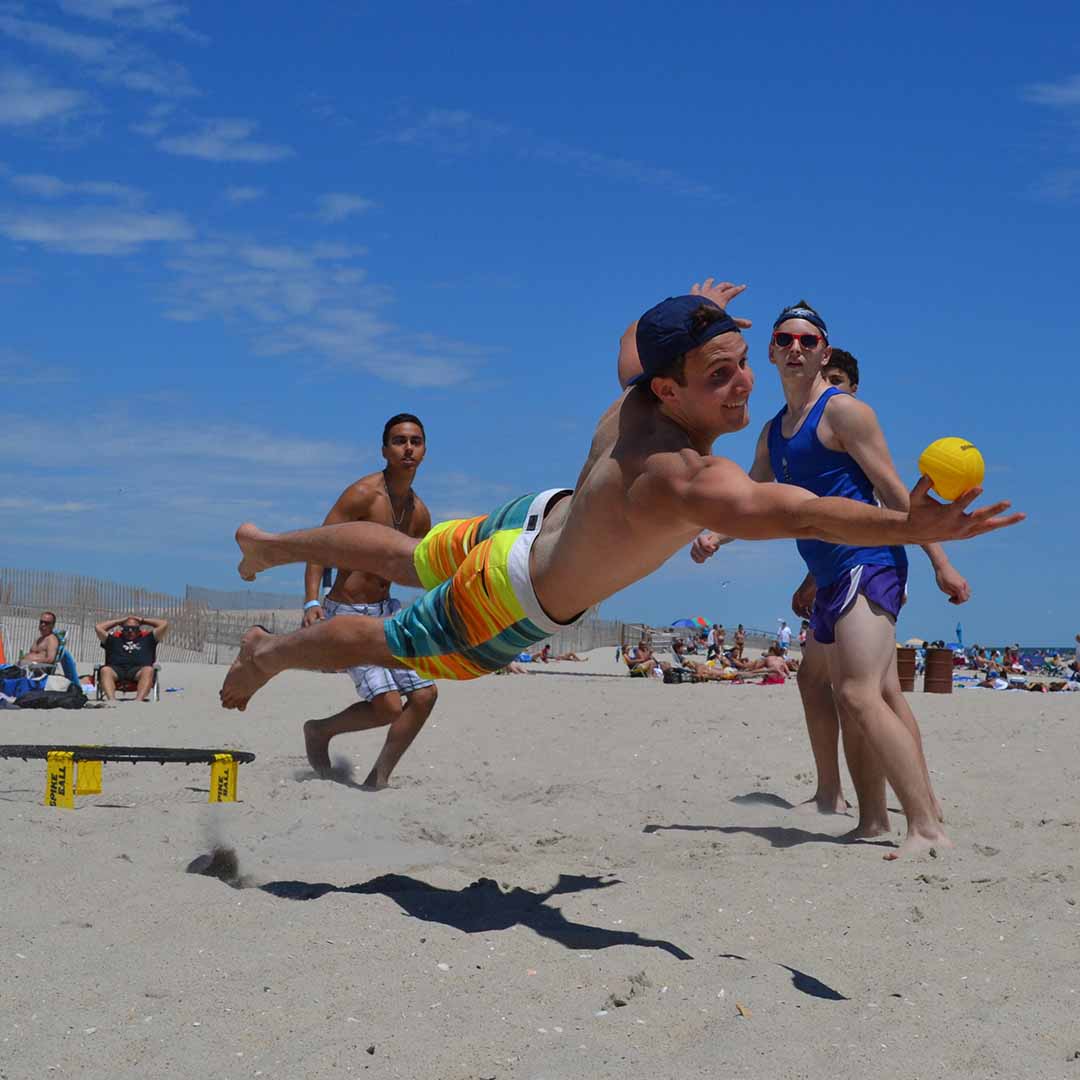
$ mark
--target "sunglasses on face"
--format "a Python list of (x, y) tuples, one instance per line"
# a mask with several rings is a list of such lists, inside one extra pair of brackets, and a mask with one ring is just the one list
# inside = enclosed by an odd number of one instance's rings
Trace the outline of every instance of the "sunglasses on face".
[(139, 626), (126, 626), (122, 627), (122, 633), (135, 633), (139, 632), (140, 628)]
[(804, 333), (796, 335), (786, 332), (777, 331), (773, 335), (773, 343), (780, 348), (789, 348), (797, 340), (803, 349), (808, 350), (815, 348), (824, 340), (821, 335), (810, 333)]
[(39, 625), (49, 626), (54, 625), (54, 620), (40, 619), (39, 621)]

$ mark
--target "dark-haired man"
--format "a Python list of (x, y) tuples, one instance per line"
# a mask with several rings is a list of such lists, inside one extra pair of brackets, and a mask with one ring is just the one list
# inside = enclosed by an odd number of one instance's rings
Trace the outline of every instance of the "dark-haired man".
[[(335, 777), (329, 755), (329, 741), (336, 735), (383, 726), (389, 727), (384, 745), (363, 786), (376, 790), (386, 787), (394, 767), (422, 728), (434, 706), (438, 694), (433, 682), (408, 669), (362, 664), (348, 667), (360, 701), (329, 717), (309, 720), (304, 725), (305, 746), (310, 765), (321, 777)], [(391, 417), (384, 426), (382, 442), (383, 469), (357, 480), (342, 493), (323, 521), (327, 525), (346, 522), (376, 522), (417, 539), (431, 528), (430, 512), (411, 486), (426, 452), (426, 435), (421, 421), (412, 414), (402, 413)], [(390, 581), (380, 575), (345, 568), (340, 569), (324, 602), (318, 598), (324, 567), (308, 562), (305, 573), (305, 599), (303, 621), (305, 628), (324, 619), (361, 616), (388, 617), (401, 607), (400, 601), (390, 596)]]
[(833, 346), (828, 360), (823, 370), (823, 375), (827, 383), (846, 393), (857, 394), (859, 381), (859, 369), (857, 360), (849, 351)]
[[(948, 506), (929, 498), (929, 478), (919, 480), (905, 514), (843, 498), (822, 498), (791, 484), (756, 484), (731, 461), (711, 455), (713, 440), (748, 424), (747, 399), (754, 383), (739, 325), (709, 294), (668, 298), (641, 316), (635, 333), (641, 371), (629, 389), (601, 415), (575, 489), (554, 489), (513, 499), (486, 516), (441, 523), (420, 541), (367, 521), (274, 535), (246, 523), (235, 534), (243, 555), (238, 572), (247, 581), (270, 567), (304, 560), (358, 567), (427, 592), (389, 619), (338, 619), (280, 636), (252, 626), (221, 688), (225, 708), (245, 709), (258, 690), (281, 671), (357, 663), (402, 664), (433, 678), (475, 678), (500, 669), (523, 649), (578, 621), (587, 609), (658, 569), (706, 526), (745, 539), (816, 537), (842, 543), (891, 544), (966, 538), (1016, 523), (1023, 515), (995, 518), (1007, 503), (966, 514), (978, 488)], [(910, 834), (899, 854), (920, 850), (920, 836)]]

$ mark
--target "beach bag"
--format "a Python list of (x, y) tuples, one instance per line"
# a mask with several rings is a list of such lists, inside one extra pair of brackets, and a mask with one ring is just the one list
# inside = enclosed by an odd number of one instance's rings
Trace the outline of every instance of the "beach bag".
[(58, 708), (73, 709), (80, 709), (86, 704), (87, 698), (78, 687), (73, 684), (63, 691), (31, 690), (17, 699), (16, 703), (20, 709), (54, 709)]
[(60, 675), (50, 675), (46, 677), (43, 689), (50, 691), (64, 692), (71, 685), (71, 681), (66, 676)]

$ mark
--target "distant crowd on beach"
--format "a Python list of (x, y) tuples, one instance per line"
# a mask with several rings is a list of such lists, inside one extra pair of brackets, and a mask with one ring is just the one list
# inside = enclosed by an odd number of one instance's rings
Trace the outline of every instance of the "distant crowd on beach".
[(1038, 693), (1080, 691), (1080, 633), (1075, 636), (1076, 647), (1070, 656), (1069, 652), (1047, 653), (1023, 653), (1019, 644), (996, 648), (985, 648), (978, 644), (954, 654), (956, 665), (965, 667), (983, 677), (975, 684), (981, 688), (1000, 690), (1025, 690)]

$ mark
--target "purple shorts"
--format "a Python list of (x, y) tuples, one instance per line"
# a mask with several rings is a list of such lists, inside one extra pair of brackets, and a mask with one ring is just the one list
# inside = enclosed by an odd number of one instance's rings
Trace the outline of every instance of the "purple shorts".
[(895, 619), (906, 598), (907, 567), (860, 565), (854, 567), (830, 585), (818, 591), (810, 620), (810, 625), (816, 641), (822, 644), (833, 644), (835, 640), (835, 627), (840, 618), (851, 606), (861, 592), (869, 601), (885, 611)]

